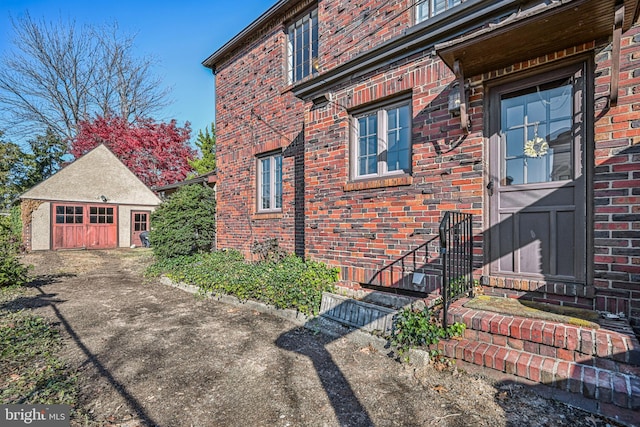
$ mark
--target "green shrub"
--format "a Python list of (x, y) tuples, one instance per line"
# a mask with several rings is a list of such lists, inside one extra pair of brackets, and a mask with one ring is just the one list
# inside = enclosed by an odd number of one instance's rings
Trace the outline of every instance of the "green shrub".
[(149, 238), (155, 255), (159, 259), (164, 259), (190, 255), (197, 253), (210, 252), (215, 238), (215, 197), (213, 189), (202, 185), (193, 184), (180, 188), (164, 202), (160, 206), (151, 216), (151, 229)]
[(253, 299), (282, 309), (287, 308), (295, 309), (305, 314), (315, 314), (319, 312), (322, 293), (326, 291), (333, 291), (335, 283), (338, 279), (338, 270), (317, 262), (305, 261), (294, 255), (289, 255), (278, 262), (265, 261), (254, 263), (246, 262), (241, 253), (234, 250), (228, 250), (158, 261), (146, 273), (153, 275), (164, 274), (175, 282), (183, 282), (199, 287), (202, 293), (215, 295), (224, 294), (233, 295), (242, 300)]
[[(441, 324), (437, 315), (430, 309), (426, 307), (422, 310), (415, 310), (411, 308), (406, 308), (397, 313), (394, 317), (393, 327), (390, 340), (400, 356), (404, 354), (412, 348), (424, 346), (425, 347), (431, 347), (437, 344), (441, 339), (456, 336), (460, 336), (464, 333), (465, 325), (457, 322), (444, 328)], [(430, 354), (434, 356), (440, 353), (436, 350), (430, 348)]]
[(28, 268), (21, 264), (17, 256), (21, 243), (20, 237), (14, 232), (15, 224), (12, 228), (12, 218), (9, 216), (0, 216), (0, 287), (15, 285), (22, 285), (28, 281)]
[(22, 241), (22, 228), (21, 209), (19, 205), (11, 207), (9, 219), (11, 234), (16, 238), (17, 242), (21, 245)]

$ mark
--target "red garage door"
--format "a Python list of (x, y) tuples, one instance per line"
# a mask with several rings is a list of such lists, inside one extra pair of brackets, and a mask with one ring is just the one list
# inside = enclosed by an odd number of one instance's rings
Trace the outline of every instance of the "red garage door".
[(109, 205), (67, 204), (53, 204), (52, 249), (70, 249), (77, 248), (98, 249), (117, 248), (117, 207)]

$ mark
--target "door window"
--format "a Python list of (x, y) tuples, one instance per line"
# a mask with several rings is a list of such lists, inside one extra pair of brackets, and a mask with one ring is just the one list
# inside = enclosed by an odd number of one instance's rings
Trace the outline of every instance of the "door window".
[(147, 213), (135, 213), (134, 216), (134, 231), (146, 231), (148, 230), (147, 225)]
[(500, 179), (502, 185), (529, 184), (568, 180), (573, 178), (572, 123), (573, 119), (573, 86), (569, 78), (548, 84), (535, 86), (522, 91), (501, 96), (501, 156), (503, 160)]

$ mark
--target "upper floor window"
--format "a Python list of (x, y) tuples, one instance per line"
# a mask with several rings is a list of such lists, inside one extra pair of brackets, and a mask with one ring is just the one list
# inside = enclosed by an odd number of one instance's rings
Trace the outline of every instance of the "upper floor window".
[(279, 153), (264, 157), (258, 158), (258, 211), (277, 211), (282, 209), (282, 155)]
[(317, 8), (297, 20), (288, 27), (288, 63), (289, 83), (293, 83), (302, 79), (307, 76), (317, 72), (316, 65), (318, 58), (318, 25)]
[(424, 21), (446, 11), (447, 10), (464, 2), (466, 0), (418, 0), (416, 6), (416, 22), (419, 23)]
[(352, 175), (355, 179), (410, 172), (411, 154), (411, 109), (408, 101), (401, 104), (396, 104), (386, 107), (364, 112), (354, 116), (353, 122), (352, 153)]

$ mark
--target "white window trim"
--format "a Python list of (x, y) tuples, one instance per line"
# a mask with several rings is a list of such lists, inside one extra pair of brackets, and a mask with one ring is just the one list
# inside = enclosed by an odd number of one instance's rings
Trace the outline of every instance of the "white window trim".
[[(291, 34), (298, 26), (302, 25), (304, 21), (312, 21), (315, 15), (316, 23), (318, 24), (318, 12), (317, 8), (304, 14), (287, 27), (287, 68), (288, 84), (292, 84), (304, 78), (304, 77), (298, 80), (294, 79), (295, 70), (294, 57), (294, 47), (291, 42)], [(308, 54), (311, 56), (313, 49), (313, 23), (309, 27), (309, 37), (310, 43), (309, 47), (312, 51)], [(309, 72), (306, 77), (316, 73), (314, 66), (314, 58), (311, 58), (309, 65), (310, 67)]]
[[(433, 0), (416, 0), (415, 5), (414, 13), (415, 17), (415, 23), (418, 24), (425, 22), (433, 18), (438, 15), (445, 13), (459, 6), (467, 0), (461, 0), (459, 4), (448, 5), (450, 0), (446, 0), (447, 2), (444, 10), (434, 13), (433, 8)], [(428, 9), (427, 16), (421, 17), (418, 11), (420, 6), (424, 6)]]
[[(350, 171), (352, 180), (363, 180), (375, 178), (410, 174), (412, 165), (412, 124), (410, 122), (408, 158), (408, 162), (409, 170), (397, 170), (389, 171), (387, 159), (383, 160), (381, 154), (387, 150), (388, 143), (387, 139), (388, 133), (388, 119), (387, 110), (393, 109), (405, 106), (409, 106), (409, 116), (413, 118), (412, 111), (411, 100), (403, 100), (392, 104), (388, 104), (362, 111), (352, 115), (351, 122), (351, 140)], [(359, 144), (359, 119), (365, 116), (373, 115), (372, 113), (377, 114), (377, 133), (378, 137), (377, 154), (378, 156), (376, 173), (360, 175), (358, 170)], [(380, 135), (384, 136), (381, 139)]]
[[(259, 213), (282, 212), (282, 153), (281, 152), (268, 155), (261, 156), (257, 158), (257, 210)], [(270, 193), (269, 204), (269, 208), (263, 208), (262, 202), (263, 200), (262, 194), (263, 190), (263, 160), (267, 159), (270, 159), (269, 165), (270, 169), (270, 181), (269, 189)], [(280, 189), (281, 193), (280, 198), (280, 207), (275, 207), (277, 195), (276, 190), (276, 163), (275, 159), (279, 157), (281, 158), (281, 166)]]

